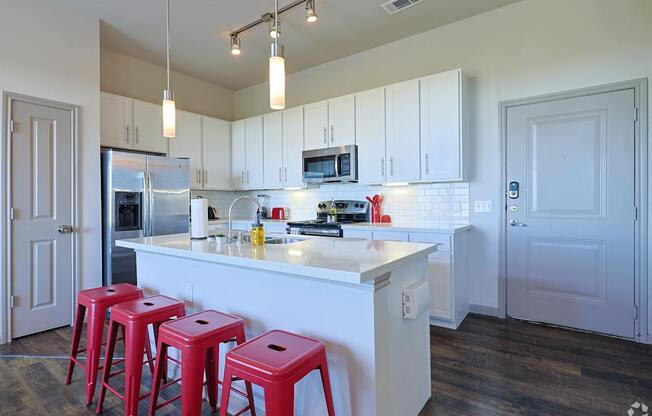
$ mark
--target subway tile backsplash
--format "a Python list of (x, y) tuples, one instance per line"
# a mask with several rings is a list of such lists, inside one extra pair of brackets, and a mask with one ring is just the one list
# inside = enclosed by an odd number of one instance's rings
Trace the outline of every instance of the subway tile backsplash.
[[(291, 220), (315, 219), (315, 208), (318, 201), (334, 199), (346, 199), (363, 200), (367, 197), (381, 192), (384, 196), (383, 214), (389, 214), (395, 223), (422, 223), (427, 226), (443, 228), (469, 224), (469, 183), (447, 183), (443, 184), (418, 184), (399, 187), (391, 187), (350, 184), (339, 184), (323, 185), (317, 188), (292, 191), (284, 190), (248, 191), (209, 191), (193, 190), (191, 193), (193, 197), (200, 195), (209, 200), (209, 204), (217, 208), (219, 217), (226, 219), (230, 203), (239, 196), (265, 194), (270, 196), (270, 207), (288, 207)], [(253, 203), (243, 201), (234, 208), (234, 217), (250, 217), (256, 212)]]

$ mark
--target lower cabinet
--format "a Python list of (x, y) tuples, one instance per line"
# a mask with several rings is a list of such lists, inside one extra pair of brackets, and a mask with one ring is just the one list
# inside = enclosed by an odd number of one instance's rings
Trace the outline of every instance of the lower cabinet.
[(372, 240), (399, 241), (407, 241), (417, 243), (438, 244), (438, 251), (428, 256), (428, 276), (431, 293), (430, 316), (430, 323), (434, 325), (455, 329), (459, 326), (469, 312), (469, 305), (467, 297), (468, 263), (468, 230), (452, 233), (390, 231), (392, 230), (372, 231), (345, 228), (342, 235), (346, 238), (362, 238)]

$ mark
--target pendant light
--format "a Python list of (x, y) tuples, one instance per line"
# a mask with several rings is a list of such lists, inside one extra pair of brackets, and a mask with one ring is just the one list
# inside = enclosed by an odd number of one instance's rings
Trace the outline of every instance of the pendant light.
[(169, 0), (166, 0), (166, 72), (167, 80), (166, 89), (163, 90), (162, 112), (163, 120), (163, 136), (167, 138), (174, 138), (176, 135), (176, 116), (174, 94), (170, 87), (170, 5)]
[[(274, 110), (281, 110), (285, 108), (285, 63), (283, 46), (279, 44), (279, 36), (276, 36), (271, 45), (269, 63), (269, 77), (270, 99), (270, 108)], [(278, 13), (278, 0), (275, 0), (275, 10), (274, 14), (275, 28), (279, 28)]]

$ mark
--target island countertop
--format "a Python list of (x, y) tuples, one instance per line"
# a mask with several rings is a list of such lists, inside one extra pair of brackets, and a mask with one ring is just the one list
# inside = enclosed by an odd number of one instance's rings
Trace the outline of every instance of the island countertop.
[(249, 243), (241, 244), (227, 244), (212, 240), (193, 240), (188, 233), (148, 237), (116, 241), (116, 245), (138, 251), (197, 260), (253, 269), (258, 269), (309, 278), (354, 284), (360, 284), (370, 282), (418, 258), (427, 256), (437, 250), (436, 245), (428, 244), (387, 241), (371, 241), (353, 238), (334, 238), (326, 237), (304, 238), (300, 241), (287, 244), (267, 244), (263, 246), (253, 246)]

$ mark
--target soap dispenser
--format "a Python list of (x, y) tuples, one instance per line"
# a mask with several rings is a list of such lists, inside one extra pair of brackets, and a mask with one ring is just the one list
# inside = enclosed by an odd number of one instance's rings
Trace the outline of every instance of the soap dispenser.
[(260, 221), (260, 214), (258, 210), (256, 216), (256, 221), (251, 227), (250, 234), (250, 238), (252, 245), (256, 246), (264, 244), (265, 238), (265, 231), (263, 226)]

